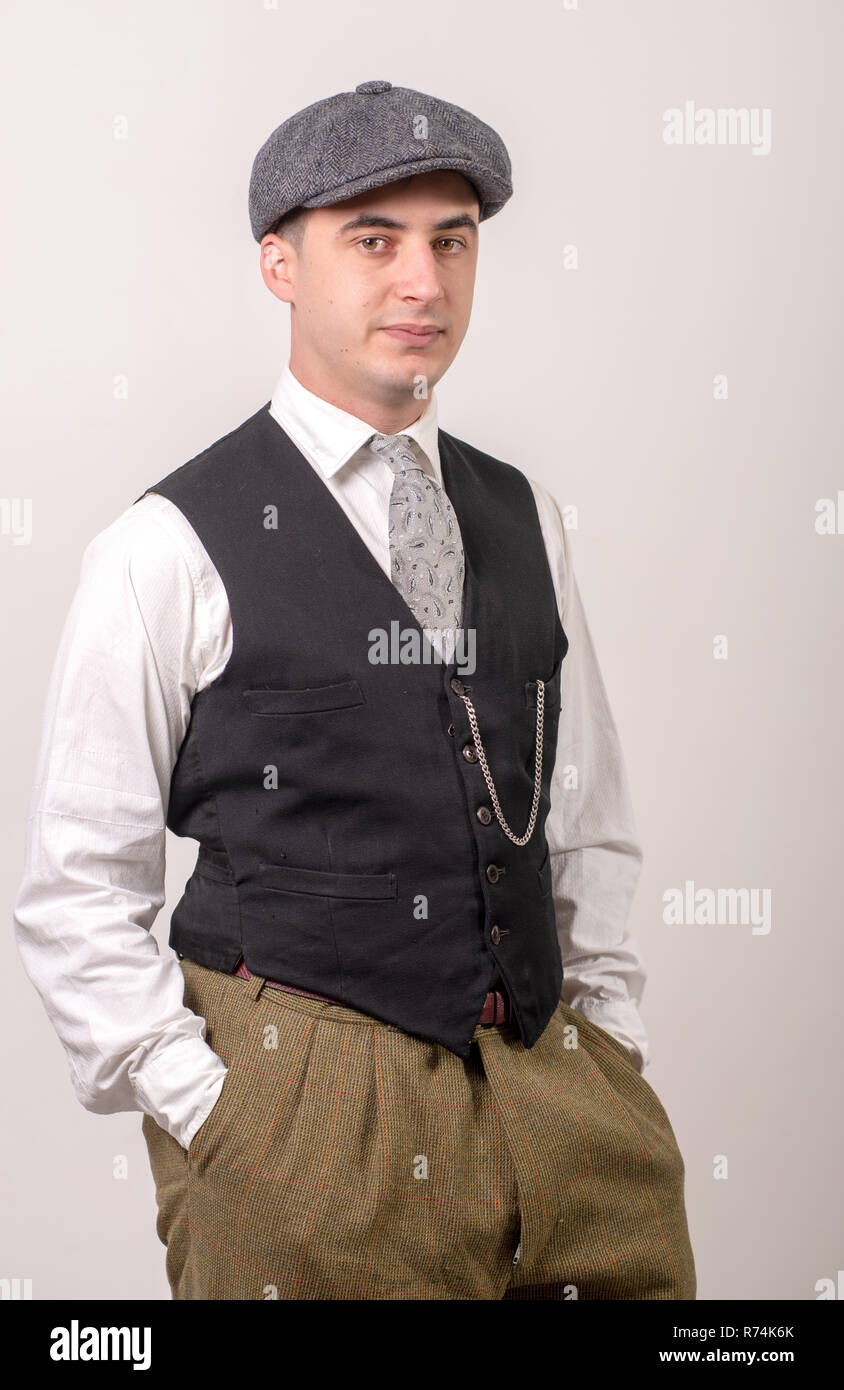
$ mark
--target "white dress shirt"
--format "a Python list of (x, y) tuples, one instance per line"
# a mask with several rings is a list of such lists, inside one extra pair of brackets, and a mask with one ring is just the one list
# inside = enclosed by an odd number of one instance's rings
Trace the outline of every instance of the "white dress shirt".
[[(205, 1021), (184, 1006), (182, 970), (173, 951), (161, 953), (150, 930), (164, 902), (166, 820), (171, 774), (189, 723), (193, 696), (220, 676), (232, 650), (232, 627), (225, 587), (195, 531), (175, 504), (150, 492), (89, 541), (51, 675), (27, 828), (24, 873), (15, 906), (16, 939), (25, 970), (40, 995), (66, 1053), (78, 1100), (92, 1112), (146, 1111), (186, 1149), (220, 1094), (227, 1067), (205, 1041)], [(638, 1068), (648, 1065), (648, 1042), (638, 1009), (646, 976), (626, 922), (642, 862), (623, 759), (571, 564), (559, 508), (543, 487), (531, 479), (561, 619), (570, 644), (563, 665), (558, 747), (547, 826), (558, 932), (564, 965), (563, 999), (625, 1044)], [(271, 412), (330, 490), (389, 577), (388, 507), (393, 478), (389, 464), (365, 447), (374, 427), (309, 392), (286, 365), (272, 397)], [(415, 442), (420, 460), (442, 486), (434, 391), (416, 422), (403, 429)]]

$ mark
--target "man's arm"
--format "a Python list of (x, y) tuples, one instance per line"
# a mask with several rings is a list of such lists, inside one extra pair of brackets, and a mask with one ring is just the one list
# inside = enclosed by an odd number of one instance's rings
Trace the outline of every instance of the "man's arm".
[(643, 859), (636, 828), (622, 751), (572, 566), (563, 520), (554, 498), (541, 486), (532, 481), (562, 621), (569, 643), (562, 674), (562, 697), (555, 767), (551, 787), (551, 807), (546, 827), (551, 863), (556, 920), (564, 967), (563, 1000), (627, 1046), (634, 1064), (642, 1071), (649, 1061), (648, 1039), (639, 1011), (646, 976), (635, 939), (628, 929), (628, 918)]
[(83, 1106), (96, 1113), (145, 1110), (185, 1148), (218, 1099), (227, 1068), (204, 1040), (205, 1022), (183, 1005), (184, 979), (176, 957), (161, 954), (150, 929), (164, 901), (165, 827), (171, 772), (189, 721), (193, 692), (208, 673), (203, 664), (210, 646), (197, 593), (197, 566), (162, 498), (138, 502), (88, 544), (52, 671), (27, 827), (24, 873), (15, 906), (15, 930), (20, 956), (65, 1050), (75, 1091)]

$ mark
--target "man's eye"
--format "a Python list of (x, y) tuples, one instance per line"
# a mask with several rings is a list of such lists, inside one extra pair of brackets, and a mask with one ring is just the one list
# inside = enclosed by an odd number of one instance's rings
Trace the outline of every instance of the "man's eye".
[[(373, 243), (386, 243), (386, 238), (373, 235), (359, 239), (358, 244), (366, 250), (374, 249)], [(461, 247), (465, 244), (458, 238), (450, 237), (444, 237), (438, 239), (436, 244), (441, 247), (445, 245), (457, 248)]]

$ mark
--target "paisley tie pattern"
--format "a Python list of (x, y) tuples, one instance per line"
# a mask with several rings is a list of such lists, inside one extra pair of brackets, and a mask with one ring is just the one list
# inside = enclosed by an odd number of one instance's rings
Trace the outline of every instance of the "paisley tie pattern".
[(375, 434), (370, 442), (370, 449), (388, 462), (395, 474), (390, 498), (388, 530), (392, 581), (416, 617), (421, 627), (442, 632), (458, 628), (461, 623), (465, 566), (463, 546), (458, 522), (450, 501), (435, 479), (423, 470), (414, 452), (414, 441), (407, 434), (391, 435)]

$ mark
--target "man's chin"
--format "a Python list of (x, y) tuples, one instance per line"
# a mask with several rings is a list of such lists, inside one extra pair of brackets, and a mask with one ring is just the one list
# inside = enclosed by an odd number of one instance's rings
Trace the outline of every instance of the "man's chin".
[(422, 379), (430, 391), (443, 374), (446, 366), (440, 356), (411, 349), (405, 350), (400, 349), (381, 354), (371, 362), (371, 378), (383, 388), (419, 393)]

